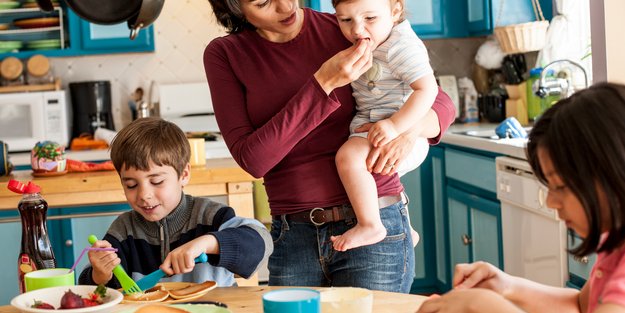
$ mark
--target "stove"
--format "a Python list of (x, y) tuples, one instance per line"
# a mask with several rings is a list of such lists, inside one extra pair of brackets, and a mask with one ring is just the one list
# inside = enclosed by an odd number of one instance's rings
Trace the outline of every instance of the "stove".
[(231, 155), (220, 133), (215, 117), (209, 89), (206, 82), (199, 83), (169, 84), (161, 84), (158, 86), (159, 92), (159, 98), (160, 116), (164, 119), (172, 122), (179, 126), (189, 137), (196, 137), (205, 138), (206, 142), (206, 155), (207, 159), (220, 158), (230, 158)]

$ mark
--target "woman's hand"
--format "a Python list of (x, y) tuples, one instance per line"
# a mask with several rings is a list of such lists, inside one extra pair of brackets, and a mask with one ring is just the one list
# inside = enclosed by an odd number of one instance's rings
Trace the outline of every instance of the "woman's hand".
[[(382, 146), (372, 148), (366, 160), (367, 169), (373, 173), (378, 173), (385, 175), (394, 174), (398, 165), (406, 158), (414, 146), (414, 134), (408, 133), (404, 133), (388, 143)], [(368, 132), (374, 124), (372, 123), (368, 123), (361, 126), (354, 131), (358, 132)]]
[(422, 304), (417, 313), (432, 313), (436, 312), (440, 313), (451, 312), (477, 312), (481, 313), (498, 312), (524, 312), (500, 295), (490, 290), (477, 288), (475, 289), (453, 290), (444, 295), (431, 297)]
[(372, 48), (369, 40), (360, 40), (358, 43), (338, 53), (324, 63), (314, 75), (315, 78), (328, 95), (335, 89), (346, 85), (360, 77), (363, 74), (372, 66)]

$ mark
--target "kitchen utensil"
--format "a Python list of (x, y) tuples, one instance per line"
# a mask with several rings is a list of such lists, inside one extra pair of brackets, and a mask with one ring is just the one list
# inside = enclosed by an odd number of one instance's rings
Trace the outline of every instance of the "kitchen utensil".
[[(147, 290), (155, 286), (159, 281), (159, 280), (167, 275), (162, 269), (158, 269), (137, 281), (137, 284), (141, 290)], [(196, 264), (199, 263), (206, 263), (208, 259), (207, 254), (203, 253), (194, 260)]]
[(72, 272), (80, 261), (86, 251), (111, 251), (116, 252), (119, 250), (115, 248), (101, 248), (87, 247), (83, 249), (81, 253), (72, 266), (69, 271)]
[(45, 269), (29, 272), (24, 275), (25, 289), (27, 291), (31, 291), (46, 288), (60, 286), (71, 286), (75, 285), (75, 273), (72, 271), (70, 271), (66, 268), (53, 268), (51, 269)]
[(60, 307), (61, 298), (68, 289), (82, 297), (88, 297), (88, 294), (94, 292), (97, 287), (93, 285), (78, 285), (70, 287), (64, 286), (54, 287), (27, 292), (17, 296), (11, 300), (10, 304), (21, 312), (36, 313), (59, 312), (85, 313), (106, 312), (112, 312), (114, 306), (121, 302), (123, 297), (119, 291), (107, 287), (106, 294), (109, 296), (104, 299), (104, 303), (97, 306), (72, 309), (60, 309), (52, 311), (47, 309), (39, 309), (31, 307), (35, 301), (41, 301), (50, 304), (56, 308)]
[[(113, 270), (113, 273), (120, 283), (125, 294), (129, 294), (139, 292), (143, 292), (134, 281), (130, 278), (121, 265), (117, 265)], [(93, 245), (98, 239), (95, 235), (89, 235), (88, 242)]]
[[(120, 23), (126, 21), (131, 32), (130, 39), (134, 39), (140, 29), (148, 26), (154, 22), (160, 14), (165, 0), (109, 0), (105, 1), (97, 0), (66, 0), (67, 4), (77, 15), (90, 22), (107, 25)], [(50, 0), (36, 0), (40, 8), (44, 11), (53, 11), (53, 5)]]

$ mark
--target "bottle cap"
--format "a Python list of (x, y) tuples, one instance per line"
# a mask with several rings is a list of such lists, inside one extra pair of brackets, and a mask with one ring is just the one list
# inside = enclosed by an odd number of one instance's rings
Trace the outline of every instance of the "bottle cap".
[(534, 68), (530, 70), (530, 77), (539, 76), (540, 76), (541, 73), (543, 69), (542, 67), (537, 67), (539, 68)]
[(25, 184), (19, 181), (11, 179), (8, 183), (7, 188), (12, 191), (19, 194), (28, 194), (39, 193), (41, 189), (39, 186), (31, 182), (28, 182), (25, 186)]

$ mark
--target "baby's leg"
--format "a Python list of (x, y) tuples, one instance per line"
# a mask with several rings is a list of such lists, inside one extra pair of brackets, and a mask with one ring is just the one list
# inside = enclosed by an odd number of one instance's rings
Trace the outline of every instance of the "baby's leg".
[(354, 227), (343, 234), (339, 236), (334, 236), (331, 238), (335, 250), (344, 251), (361, 246), (373, 244), (382, 240), (386, 235), (386, 230), (380, 219), (377, 197), (377, 187), (373, 177), (366, 167), (366, 158), (370, 150), (370, 144), (366, 138), (358, 137), (350, 137), (346, 143), (337, 151), (336, 162), (339, 174), (352, 206), (355, 212), (358, 222)]
[[(397, 170), (400, 176), (400, 177), (409, 172), (419, 167), (425, 160), (427, 156), (429, 149), (429, 144), (425, 138), (417, 138), (415, 145), (407, 157), (399, 166)], [(418, 232), (410, 225), (412, 241), (413, 241), (413, 247), (417, 245), (420, 239)]]

